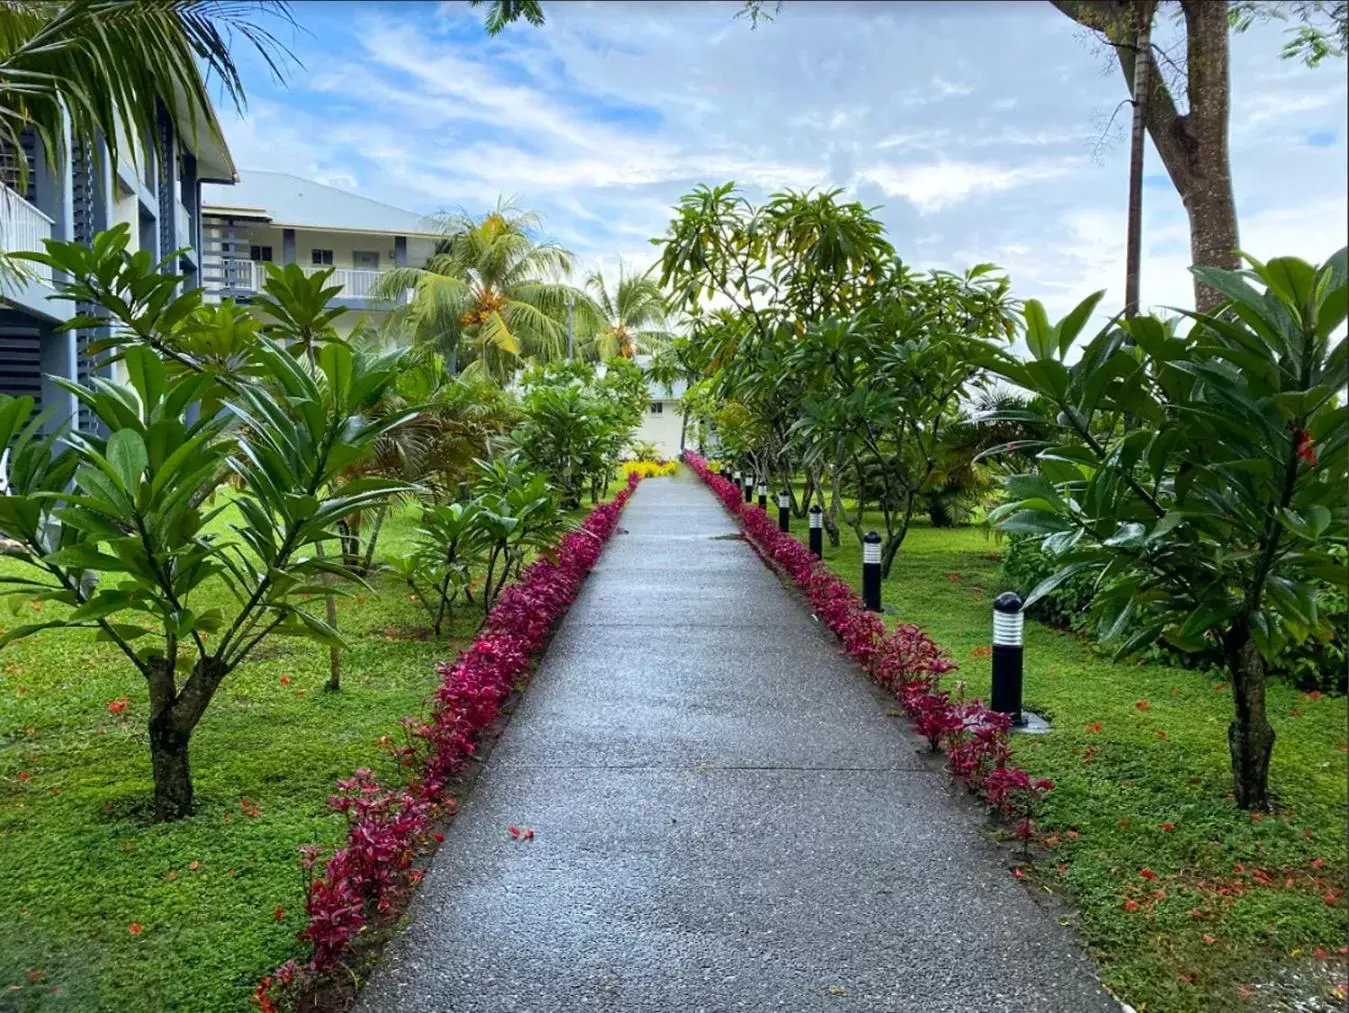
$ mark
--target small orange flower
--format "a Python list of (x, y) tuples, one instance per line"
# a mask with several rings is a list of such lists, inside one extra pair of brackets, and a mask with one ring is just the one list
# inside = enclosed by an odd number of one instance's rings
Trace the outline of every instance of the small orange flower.
[(110, 701), (108, 705), (108, 711), (113, 714), (120, 714), (126, 710), (129, 702), (127, 698), (124, 697), (117, 700)]
[(273, 912), (274, 919), (278, 924), (284, 920), (286, 913), (285, 909), (278, 907)]
[(1086, 731), (1091, 734), (1097, 734), (1101, 732), (1102, 726), (1102, 722), (1098, 720), (1087, 726), (1086, 727)]
[(1204, 943), (1208, 945), (1212, 945), (1216, 943), (1216, 939), (1213, 935), (1205, 933), (1202, 937)]
[(134, 922), (129, 924), (128, 931), (133, 935), (140, 935), (145, 930), (141, 923)]
[(1140, 876), (1150, 881), (1153, 881), (1157, 879), (1157, 874), (1148, 868), (1144, 868), (1139, 871)]
[(1127, 912), (1133, 912), (1138, 910), (1140, 905), (1134, 898), (1126, 898), (1123, 903), (1122, 908)]
[(1173, 832), (1175, 828), (1174, 823), (1168, 821), (1161, 824), (1161, 829), (1165, 832)]
[(291, 678), (287, 675), (283, 675), (279, 677), (279, 684), (283, 687), (288, 687), (291, 683)]
[(1135, 708), (1140, 711), (1144, 711), (1148, 710), (1150, 705), (1148, 700), (1143, 699), (1136, 702)]

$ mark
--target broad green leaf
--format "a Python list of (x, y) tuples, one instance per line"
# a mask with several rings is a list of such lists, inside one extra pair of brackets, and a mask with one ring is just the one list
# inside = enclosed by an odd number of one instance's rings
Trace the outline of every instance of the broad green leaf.
[(106, 457), (122, 484), (123, 488), (134, 494), (148, 461), (147, 451), (141, 435), (133, 429), (122, 429), (112, 434), (107, 443)]

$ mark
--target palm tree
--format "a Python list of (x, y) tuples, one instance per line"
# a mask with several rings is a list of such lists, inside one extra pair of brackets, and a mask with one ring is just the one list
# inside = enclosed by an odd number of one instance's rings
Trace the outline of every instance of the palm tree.
[[(66, 126), (74, 143), (94, 143), (101, 137), (152, 138), (157, 136), (159, 109), (166, 111), (177, 133), (193, 138), (203, 131), (218, 131), (205, 78), (214, 77), (240, 112), (246, 104), (243, 82), (230, 49), (237, 36), (256, 49), (277, 77), (290, 54), (256, 19), (260, 13), (291, 21), (287, 5), (275, 0), (251, 6), (223, 0), (5, 0), (0, 3), (0, 152), (13, 158), (12, 179), (22, 190), (30, 167), (22, 154), (24, 135), (31, 132), (49, 160), (60, 165), (67, 157)], [(0, 275), (16, 273), (16, 264), (0, 252)], [(112, 158), (120, 155), (110, 143)]]
[(414, 344), (434, 344), (454, 369), (467, 363), (472, 371), (503, 380), (526, 360), (551, 361), (564, 357), (566, 350), (566, 318), (569, 302), (573, 304), (577, 328), (582, 334), (597, 330), (603, 321), (589, 296), (565, 282), (573, 263), (572, 253), (538, 236), (539, 214), (520, 211), (508, 202), (499, 201), (495, 209), (478, 219), (462, 211), (433, 218), (442, 237), (424, 267), (400, 267), (384, 274), (374, 292), (377, 298), (395, 299), (410, 288), (413, 297), (395, 314), (410, 328)]
[(659, 284), (646, 273), (638, 275), (627, 274), (620, 260), (618, 282), (612, 296), (600, 271), (594, 271), (586, 281), (586, 287), (604, 320), (602, 327), (591, 338), (588, 349), (592, 357), (602, 361), (616, 357), (632, 358), (639, 353), (654, 353), (668, 344), (673, 337), (668, 328), (668, 311)]

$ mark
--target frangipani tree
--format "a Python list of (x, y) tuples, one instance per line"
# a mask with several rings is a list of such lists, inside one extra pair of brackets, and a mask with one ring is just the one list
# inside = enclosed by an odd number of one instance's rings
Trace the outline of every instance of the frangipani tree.
[[(201, 306), (199, 290), (175, 294), (178, 280), (144, 253), (127, 254), (125, 228), (98, 236), (91, 250), (72, 243), (49, 243), (47, 254), (29, 256), (65, 273), (63, 296), (103, 307), (126, 347), (120, 354), (126, 382), (92, 376), (89, 386), (55, 380), (89, 409), (95, 431), (56, 430), (45, 438), (31, 398), (0, 398), (0, 450), (9, 449), (9, 495), (0, 496), (0, 534), (20, 544), (31, 575), (6, 579), (3, 593), (13, 601), (48, 600), (67, 606), (64, 615), (7, 631), (0, 644), (55, 628), (86, 628), (116, 645), (147, 683), (155, 812), (162, 818), (180, 818), (193, 810), (188, 742), (221, 684), (270, 635), (295, 635), (340, 647), (333, 624), (309, 611), (305, 598), (329, 592), (328, 578), (356, 581), (355, 574), (319, 551), (344, 516), (384, 503), (408, 488), (398, 481), (347, 477), (350, 467), (371, 452), (382, 435), (407, 420), (413, 412), (370, 417), (370, 410), (397, 375), (400, 354), (366, 355), (334, 341), (307, 357), (287, 352), (299, 335), (241, 341), (233, 314)], [(203, 349), (227, 350), (228, 370), (209, 371), (192, 354)], [(234, 601), (228, 608), (204, 604), (203, 590), (222, 583)], [(209, 510), (205, 504), (232, 478), (230, 497)], [(212, 521), (230, 509), (238, 514), (224, 533)]]
[(1320, 585), (1349, 586), (1344, 556), (1349, 422), (1345, 401), (1349, 354), (1344, 335), (1349, 261), (1343, 249), (1317, 268), (1294, 258), (1278, 258), (1243, 271), (1195, 268), (1202, 282), (1222, 293), (1225, 301), (1211, 313), (1195, 314), (1188, 335), (1151, 316), (1109, 326), (1086, 345), (1072, 365), (1065, 359), (1101, 294), (1094, 295), (1053, 327), (1037, 302), (1025, 309), (1029, 362), (1002, 353), (988, 357), (988, 367), (1037, 396), (1051, 411), (1009, 413), (1053, 432), (1038, 453), (1038, 471), (1009, 479), (1009, 502), (993, 515), (1002, 530), (1037, 534), (1064, 565), (1029, 596), (1031, 602), (1080, 570), (1098, 575), (1093, 610), (1099, 634), (1126, 655), (1162, 638), (1184, 651), (1218, 644), (1231, 677), (1235, 710), (1228, 734), (1236, 800), (1241, 808), (1264, 809), (1270, 805), (1269, 771), (1275, 736), (1265, 708), (1265, 664), (1286, 643), (1301, 642), (1325, 623), (1316, 608)]

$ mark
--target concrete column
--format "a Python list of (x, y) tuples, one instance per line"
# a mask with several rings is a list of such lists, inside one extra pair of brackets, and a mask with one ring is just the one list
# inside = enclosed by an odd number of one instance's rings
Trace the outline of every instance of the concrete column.
[(296, 262), (296, 239), (295, 230), (290, 228), (283, 229), (282, 246), (282, 257), (281, 261), (282, 265), (288, 265)]

